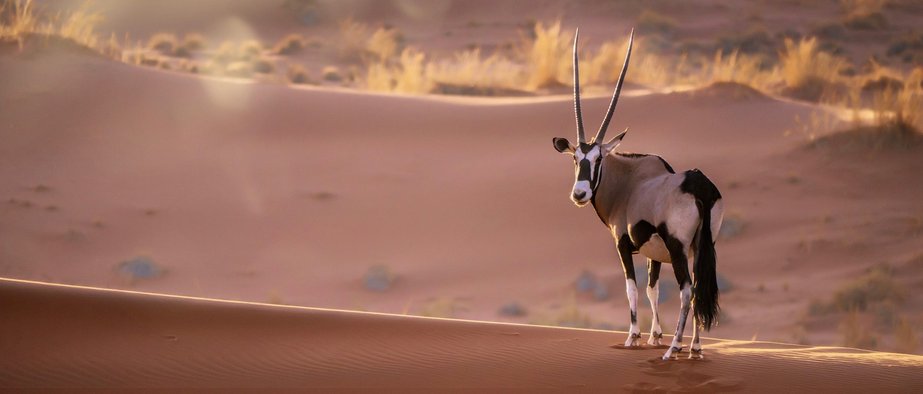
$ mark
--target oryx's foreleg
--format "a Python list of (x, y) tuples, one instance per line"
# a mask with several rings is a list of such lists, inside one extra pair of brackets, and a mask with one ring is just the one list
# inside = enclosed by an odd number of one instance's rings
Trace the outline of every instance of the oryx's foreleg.
[(680, 289), (681, 306), (678, 318), (676, 331), (670, 348), (666, 352), (663, 357), (664, 361), (670, 358), (676, 353), (682, 350), (683, 334), (687, 317), (690, 310), (691, 302), (691, 281), (688, 266), (688, 259), (685, 253), (685, 248), (681, 242), (663, 231), (661, 235), (670, 254), (675, 275), (677, 281)]
[(659, 276), (662, 263), (654, 260), (648, 259), (648, 284), (646, 289), (646, 293), (650, 303), (653, 315), (648, 343), (649, 345), (660, 346), (663, 333), (660, 323), (658, 307), (659, 305)]
[(629, 303), (630, 313), (630, 322), (629, 335), (625, 342), (625, 346), (639, 346), (641, 337), (640, 329), (637, 323), (637, 301), (638, 293), (632, 255), (635, 248), (629, 236), (626, 234), (620, 237), (617, 243), (619, 254), (626, 280), (626, 291)]

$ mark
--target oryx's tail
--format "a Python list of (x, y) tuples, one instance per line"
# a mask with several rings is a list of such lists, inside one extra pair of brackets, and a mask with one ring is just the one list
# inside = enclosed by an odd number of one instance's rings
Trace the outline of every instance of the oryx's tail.
[(699, 323), (707, 332), (716, 323), (721, 309), (718, 302), (719, 293), (716, 268), (716, 252), (714, 246), (714, 240), (712, 232), (712, 210), (716, 202), (720, 198), (720, 194), (711, 182), (701, 175), (709, 187), (704, 188), (714, 193), (704, 193), (696, 199), (701, 225), (698, 231), (693, 266), (694, 277), (693, 288), (693, 312)]

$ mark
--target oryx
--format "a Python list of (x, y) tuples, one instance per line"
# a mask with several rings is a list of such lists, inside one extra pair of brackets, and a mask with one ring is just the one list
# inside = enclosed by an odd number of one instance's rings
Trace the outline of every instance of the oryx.
[[(673, 342), (662, 358), (669, 359), (682, 350), (683, 332), (691, 303), (693, 311), (693, 336), (689, 358), (701, 357), (700, 328), (707, 330), (715, 323), (719, 313), (716, 271), (716, 257), (713, 234), (717, 234), (723, 217), (723, 205), (719, 189), (697, 168), (677, 174), (665, 160), (655, 155), (614, 152), (628, 129), (605, 143), (603, 139), (617, 103), (629, 63), (633, 41), (632, 30), (624, 63), (606, 114), (595, 138), (587, 143), (585, 137), (581, 109), (577, 51), (578, 31), (574, 39), (574, 102), (578, 140), (577, 147), (564, 138), (553, 138), (556, 151), (574, 156), (576, 178), (571, 195), (573, 201), (579, 208), (591, 202), (598, 216), (614, 237), (626, 279), (627, 294), (630, 310), (630, 327), (625, 346), (639, 346), (641, 337), (637, 321), (637, 290), (632, 255), (639, 252), (648, 258), (648, 285), (646, 291), (654, 314), (648, 344), (661, 345), (662, 332), (658, 313), (659, 277), (662, 262), (672, 264), (680, 289), (681, 307)], [(690, 278), (688, 262), (692, 259), (694, 277)]]

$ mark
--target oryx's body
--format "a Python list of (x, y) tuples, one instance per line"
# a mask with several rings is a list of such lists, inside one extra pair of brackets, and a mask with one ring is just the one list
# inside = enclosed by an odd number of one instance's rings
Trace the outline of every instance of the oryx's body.
[[(608, 142), (602, 141), (615, 107), (630, 58), (632, 37), (623, 69), (605, 119), (596, 137), (590, 142), (585, 141), (579, 96), (579, 75), (576, 51), (578, 39), (575, 35), (574, 60), (575, 82), (575, 110), (577, 117), (578, 145), (574, 146), (564, 138), (555, 138), (553, 142), (557, 151), (574, 155), (576, 178), (571, 198), (580, 207), (592, 202), (598, 216), (615, 238), (626, 280), (626, 288), (629, 301), (631, 324), (625, 346), (638, 346), (641, 336), (637, 321), (637, 286), (632, 258), (633, 254), (640, 253), (648, 258), (649, 282), (646, 291), (654, 313), (648, 344), (659, 345), (662, 333), (658, 311), (659, 275), (662, 262), (672, 265), (680, 288), (681, 309), (673, 342), (663, 359), (668, 359), (681, 349), (684, 328), (689, 309), (693, 305), (694, 329), (690, 357), (701, 356), (699, 328), (709, 329), (718, 316), (716, 269), (713, 235), (719, 231), (723, 215), (723, 205), (719, 190), (698, 169), (677, 173), (662, 158), (652, 155), (619, 153), (614, 150), (626, 133), (622, 133)], [(696, 280), (690, 276), (688, 264), (692, 260)]]

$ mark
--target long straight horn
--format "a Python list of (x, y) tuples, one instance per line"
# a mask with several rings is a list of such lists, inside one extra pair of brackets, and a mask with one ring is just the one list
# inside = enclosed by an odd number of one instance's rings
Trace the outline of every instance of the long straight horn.
[(633, 30), (632, 28), (624, 63), (619, 78), (605, 118), (599, 129), (594, 141), (602, 142), (608, 127), (619, 98), (621, 88), (628, 68), (633, 42)]
[(574, 103), (578, 136), (578, 143), (586, 143), (581, 107), (580, 96), (579, 78), (578, 57), (578, 45), (579, 27), (575, 33), (573, 51), (574, 88)]

